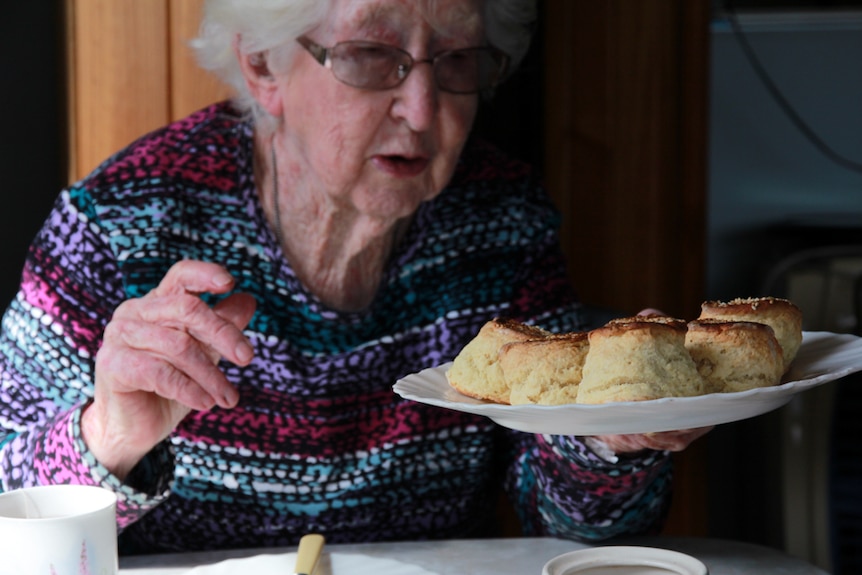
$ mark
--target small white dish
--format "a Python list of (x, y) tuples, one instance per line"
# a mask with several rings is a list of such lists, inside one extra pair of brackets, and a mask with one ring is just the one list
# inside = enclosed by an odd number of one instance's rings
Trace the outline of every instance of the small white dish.
[(659, 548), (636, 546), (605, 546), (573, 551), (557, 556), (546, 563), (543, 568), (542, 575), (708, 575), (708, 569), (702, 562), (691, 556), (678, 552)]

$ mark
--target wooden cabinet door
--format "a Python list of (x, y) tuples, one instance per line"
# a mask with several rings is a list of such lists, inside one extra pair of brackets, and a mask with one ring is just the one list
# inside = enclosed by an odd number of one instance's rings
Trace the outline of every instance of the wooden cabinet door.
[(145, 133), (228, 95), (228, 89), (211, 75), (199, 69), (187, 43), (196, 33), (200, 19), (202, 0), (65, 0), (68, 52), (69, 179), (73, 181), (85, 175), (110, 155)]
[(649, 306), (689, 320), (697, 316), (704, 291), (705, 254), (708, 54), (710, 1), (706, 0), (546, 0), (545, 146), (548, 187), (564, 214), (563, 243), (572, 265), (574, 280), (584, 301), (632, 313)]
[[(562, 239), (575, 284), (583, 301), (631, 314), (651, 306), (683, 319), (696, 318), (704, 297), (705, 261), (709, 48), (710, 0), (546, 0), (544, 4), (545, 38), (545, 168), (548, 188), (563, 213)], [(706, 461), (705, 438), (675, 457), (674, 502), (666, 532), (701, 536), (707, 532)]]

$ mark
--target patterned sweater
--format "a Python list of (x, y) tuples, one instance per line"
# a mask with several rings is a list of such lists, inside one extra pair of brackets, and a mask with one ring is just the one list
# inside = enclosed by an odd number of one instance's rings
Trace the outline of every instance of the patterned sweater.
[[(527, 532), (591, 540), (657, 529), (668, 506), (671, 461), (667, 453), (649, 452), (610, 464), (575, 437), (526, 434), (501, 428), (485, 418), (404, 400), (392, 392), (393, 383), (406, 374), (451, 360), (490, 317), (507, 316), (557, 331), (578, 329), (578, 305), (566, 277), (557, 235), (558, 217), (528, 168), (480, 142), (469, 142), (450, 185), (436, 199), (421, 206), (392, 258), (376, 300), (362, 313), (345, 313), (326, 308), (297, 280), (262, 212), (253, 180), (252, 128), (227, 104), (218, 104), (144, 137), (106, 161), (88, 177), (63, 191), (28, 254), (18, 294), (3, 316), (0, 353), (0, 490), (50, 483), (97, 484), (117, 492), (121, 550), (129, 552), (291, 545), (306, 531), (322, 532), (331, 542), (466, 537), (489, 535), (498, 488), (505, 487)], [(96, 461), (80, 436), (80, 413), (93, 394), (94, 362), (103, 329), (117, 306), (127, 298), (140, 297), (157, 285), (172, 264), (184, 258), (219, 262), (237, 278), (236, 290), (253, 294), (259, 306), (246, 332), (256, 352), (248, 367), (220, 366), (242, 395), (238, 407), (192, 413), (121, 482)]]

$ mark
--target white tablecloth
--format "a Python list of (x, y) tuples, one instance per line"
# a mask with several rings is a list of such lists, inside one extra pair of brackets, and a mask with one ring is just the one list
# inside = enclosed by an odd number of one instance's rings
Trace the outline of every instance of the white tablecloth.
[[(359, 554), (370, 557), (386, 558), (418, 566), (436, 575), (540, 575), (543, 565), (554, 556), (587, 546), (575, 542), (549, 538), (515, 538), (509, 539), (459, 540), (445, 541), (326, 545), (324, 552)], [(767, 547), (718, 539), (656, 537), (652, 538), (634, 538), (614, 543), (655, 546), (680, 551), (696, 557), (706, 564), (712, 575), (827, 575), (825, 572), (801, 560)], [(211, 564), (231, 558), (246, 557), (261, 553), (295, 552), (288, 548), (185, 553), (185, 554), (126, 557), (120, 560), (120, 575), (182, 575), (196, 566)], [(292, 571), (289, 565), (283, 575), (291, 575)]]

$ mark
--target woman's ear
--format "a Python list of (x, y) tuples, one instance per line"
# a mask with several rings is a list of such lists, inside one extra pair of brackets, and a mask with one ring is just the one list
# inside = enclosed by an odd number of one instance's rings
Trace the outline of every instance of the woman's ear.
[(243, 52), (240, 47), (239, 35), (233, 43), (234, 54), (238, 61), (246, 84), (250, 93), (262, 108), (271, 115), (277, 117), (281, 117), (281, 101), (279, 97), (279, 88), (275, 77), (272, 73), (269, 66), (269, 59), (270, 53), (266, 51), (247, 53)]

